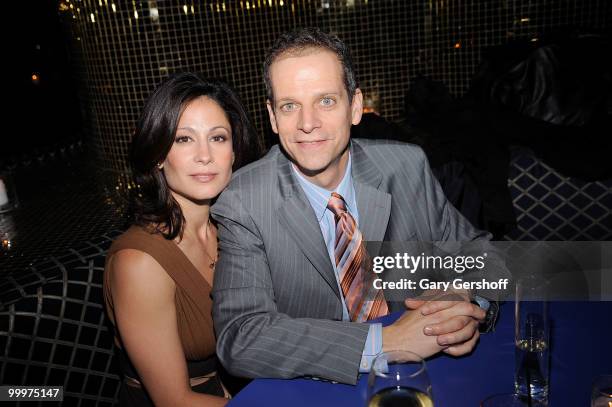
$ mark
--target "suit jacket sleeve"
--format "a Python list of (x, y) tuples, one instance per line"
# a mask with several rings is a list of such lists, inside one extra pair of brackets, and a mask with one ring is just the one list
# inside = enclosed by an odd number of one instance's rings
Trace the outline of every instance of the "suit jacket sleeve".
[(217, 337), (217, 353), (222, 363), (230, 373), (245, 377), (291, 378), (301, 376), (316, 376), (340, 382), (356, 384), (363, 347), (368, 333), (368, 325), (356, 323), (310, 318), (293, 318), (279, 311), (275, 302), (275, 291), (263, 241), (252, 218), (243, 205), (239, 191), (228, 189), (219, 198), (213, 208), (213, 215), (218, 222), (219, 234), (219, 261), (215, 275), (213, 294), (214, 303), (213, 315)]

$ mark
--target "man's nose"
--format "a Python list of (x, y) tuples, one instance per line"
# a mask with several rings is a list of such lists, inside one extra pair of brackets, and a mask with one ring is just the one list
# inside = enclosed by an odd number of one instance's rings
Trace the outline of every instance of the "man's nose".
[(303, 107), (300, 111), (300, 117), (298, 125), (299, 129), (306, 133), (309, 133), (316, 129), (320, 127), (321, 123), (315, 108), (307, 107)]

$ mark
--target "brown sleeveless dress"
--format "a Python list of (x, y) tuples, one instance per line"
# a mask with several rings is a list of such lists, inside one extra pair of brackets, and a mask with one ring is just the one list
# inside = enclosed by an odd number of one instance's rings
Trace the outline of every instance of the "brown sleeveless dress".
[[(222, 396), (224, 392), (216, 373), (217, 365), (215, 354), (215, 341), (212, 318), (211, 286), (176, 244), (157, 233), (151, 233), (139, 226), (133, 226), (113, 242), (107, 254), (104, 278), (104, 298), (109, 319), (115, 325), (114, 309), (112, 295), (110, 288), (108, 264), (113, 255), (122, 249), (133, 249), (141, 251), (153, 257), (164, 269), (176, 284), (175, 300), (179, 335), (185, 355), (190, 377), (210, 376), (210, 380), (191, 388), (195, 391)], [(154, 406), (144, 389), (137, 384), (141, 382), (123, 347), (119, 333), (115, 329), (115, 341), (122, 371), (126, 378), (123, 382), (120, 394), (120, 406)]]

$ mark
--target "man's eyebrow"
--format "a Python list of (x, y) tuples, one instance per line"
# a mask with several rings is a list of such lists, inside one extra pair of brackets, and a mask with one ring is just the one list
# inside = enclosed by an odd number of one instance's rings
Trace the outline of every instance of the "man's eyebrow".
[(325, 92), (321, 92), (317, 94), (316, 93), (316, 98), (321, 98), (329, 96), (335, 96), (337, 97), (341, 95), (341, 92), (335, 91), (329, 91)]
[[(319, 98), (327, 96), (340, 96), (342, 92), (334, 91), (330, 91), (328, 92), (321, 92), (315, 95), (316, 98)], [(290, 102), (295, 103), (295, 99), (290, 97), (286, 97), (282, 98), (276, 99), (276, 104), (279, 104), (283, 102)]]
[(328, 96), (338, 96), (342, 93), (335, 91), (331, 91), (329, 92), (325, 92), (321, 93), (318, 95), (319, 97)]
[(282, 103), (283, 102), (294, 102), (294, 99), (289, 97), (284, 97), (286, 98), (281, 98), (276, 100), (276, 104)]

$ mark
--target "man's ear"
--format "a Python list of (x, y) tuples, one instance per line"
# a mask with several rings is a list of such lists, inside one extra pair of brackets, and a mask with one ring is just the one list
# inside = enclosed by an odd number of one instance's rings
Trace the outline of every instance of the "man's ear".
[(359, 124), (361, 120), (363, 112), (363, 95), (360, 89), (357, 88), (354, 94), (352, 99), (351, 110), (352, 117), (351, 124), (355, 125)]
[(268, 101), (267, 99), (266, 104), (272, 129), (275, 134), (278, 134), (278, 129), (275, 116), (274, 110), (272, 104), (269, 99)]

